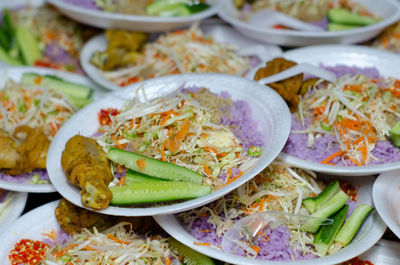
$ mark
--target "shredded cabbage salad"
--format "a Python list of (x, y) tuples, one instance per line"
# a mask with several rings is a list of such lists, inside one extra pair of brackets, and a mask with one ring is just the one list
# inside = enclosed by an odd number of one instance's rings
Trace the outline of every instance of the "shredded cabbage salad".
[[(233, 181), (239, 177), (254, 164), (256, 160), (247, 155), (242, 148), (240, 140), (235, 136), (230, 128), (218, 123), (220, 119), (215, 118), (216, 113), (203, 106), (193, 98), (193, 94), (177, 91), (168, 96), (143, 101), (138, 100), (139, 95), (129, 101), (120, 109), (102, 110), (99, 116), (100, 122), (103, 126), (100, 130), (104, 133), (96, 141), (107, 151), (110, 147), (114, 147), (140, 153), (164, 161), (170, 162), (190, 169), (203, 175), (203, 183), (210, 185), (217, 189)], [(211, 102), (219, 96), (210, 93), (208, 100)]]
[(364, 75), (357, 75), (353, 77), (347, 75), (338, 79), (337, 84), (325, 83), (321, 80), (317, 82), (301, 100), (299, 107), (298, 114), (303, 125), (308, 127), (304, 130), (292, 131), (292, 133), (306, 133), (308, 136), (308, 146), (312, 146), (315, 140), (323, 135), (330, 135), (335, 136), (340, 145), (340, 150), (325, 159), (321, 163), (329, 164), (333, 158), (340, 156), (344, 162), (346, 158), (358, 166), (368, 165), (372, 161), (378, 159), (371, 153), (378, 141), (387, 141), (389, 136), (389, 131), (400, 117), (399, 109), (400, 103), (400, 80), (390, 78), (384, 79), (372, 79)]
[[(206, 222), (212, 225), (212, 230), (198, 230), (202, 233), (216, 233), (216, 237), (220, 238), (238, 219), (258, 212), (271, 211), (277, 211), (305, 215), (310, 215), (302, 203), (302, 199), (314, 196), (319, 193), (325, 188), (324, 184), (316, 180), (316, 175), (311, 171), (290, 167), (286, 164), (276, 161), (268, 167), (254, 178), (241, 186), (226, 196), (208, 205), (193, 210), (178, 214), (178, 215), (187, 226), (194, 236), (199, 233), (193, 226), (194, 222), (198, 221), (200, 218), (209, 217)], [(288, 227), (291, 233), (289, 245), (292, 250), (299, 251), (303, 256), (311, 254), (317, 257), (320, 256), (313, 246), (314, 234), (305, 232), (295, 228)], [(245, 256), (254, 259), (257, 254), (250, 246)], [(339, 250), (342, 246), (334, 244), (330, 248), (329, 255)], [(219, 248), (214, 239), (204, 244)]]
[(180, 30), (160, 36), (156, 41), (147, 43), (142, 50), (142, 55), (134, 66), (111, 71), (103, 72), (105, 77), (114, 83), (123, 86), (146, 79), (173, 74), (186, 73), (204, 73), (213, 72), (240, 75), (243, 76), (250, 68), (250, 60), (246, 57), (238, 55), (238, 47), (229, 44), (216, 42), (212, 37), (204, 37), (197, 25), (195, 25), (188, 30)]
[[(15, 128), (25, 125), (34, 128), (41, 128), (45, 134), (49, 139), (53, 138), (63, 123), (77, 111), (75, 108), (61, 91), (54, 90), (43, 87), (33, 87), (17, 83), (11, 80), (7, 80), (3, 77), (4, 84), (0, 85), (2, 88), (0, 91), (0, 128), (11, 134), (14, 132)], [(40, 77), (38, 77), (38, 84), (40, 84)]]

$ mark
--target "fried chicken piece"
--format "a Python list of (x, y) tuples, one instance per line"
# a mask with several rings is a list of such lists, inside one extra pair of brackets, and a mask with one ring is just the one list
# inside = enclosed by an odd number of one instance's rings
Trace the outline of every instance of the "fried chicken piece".
[(22, 159), (20, 155), (17, 150), (18, 143), (8, 135), (8, 133), (1, 129), (0, 130), (0, 169), (12, 169), (17, 167), (21, 160)]
[(42, 169), (46, 168), (46, 164), (47, 152), (50, 144), (49, 140), (40, 128), (31, 128), (28, 126), (19, 126), (14, 132), (14, 139), (5, 131), (1, 130), (0, 137), (0, 169), (6, 173), (12, 175), (18, 175), (29, 172), (35, 169)]
[[(303, 82), (303, 74), (300, 74), (278, 82), (267, 84), (282, 96), (289, 106), (291, 112), (295, 112), (300, 101), (299, 95), (301, 86)], [(259, 69), (254, 76), (254, 80), (258, 81), (263, 78), (276, 74), (294, 66), (298, 64), (283, 58), (276, 58), (271, 61), (267, 62), (265, 67)]]
[(105, 215), (87, 210), (74, 205), (65, 199), (62, 199), (57, 207), (55, 211), (56, 218), (62, 229), (69, 234), (79, 233), (84, 228), (90, 229), (94, 227), (100, 232), (120, 222), (127, 222), (132, 224), (132, 228), (136, 233), (147, 234), (150, 230), (154, 233), (160, 233), (162, 230), (154, 220), (152, 217), (125, 217)]
[(105, 153), (95, 140), (93, 139), (78, 135), (75, 135), (66, 143), (65, 150), (63, 151), (61, 163), (69, 183), (81, 188), (81, 200), (83, 205), (98, 210), (107, 208), (112, 198), (112, 194), (108, 186), (108, 185), (113, 179), (109, 161)]

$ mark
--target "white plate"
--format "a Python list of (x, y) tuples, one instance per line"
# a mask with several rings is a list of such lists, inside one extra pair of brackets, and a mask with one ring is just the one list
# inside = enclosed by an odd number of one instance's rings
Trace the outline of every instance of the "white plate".
[(9, 203), (7, 207), (1, 215), (0, 213), (0, 235), (1, 235), (3, 231), (7, 230), (21, 214), (23, 211), (25, 207), (27, 200), (28, 195), (27, 193), (17, 192), (13, 192), (9, 191), (12, 195), (11, 201)]
[(265, 142), (262, 148), (263, 152), (256, 164), (241, 177), (232, 183), (204, 197), (164, 206), (144, 208), (122, 207), (111, 206), (98, 212), (112, 215), (135, 216), (145, 216), (180, 212), (194, 208), (215, 200), (252, 178), (274, 160), (283, 147), (287, 139), (290, 128), (290, 114), (286, 104), (278, 94), (274, 91), (247, 79), (231, 75), (215, 74), (186, 74), (184, 75), (175, 75), (153, 79), (114, 92), (102, 99), (86, 107), (67, 121), (52, 141), (47, 158), (47, 168), (52, 183), (59, 193), (71, 202), (83, 208), (79, 189), (69, 184), (61, 166), (61, 155), (67, 141), (73, 136), (79, 133), (84, 136), (91, 136), (96, 133), (99, 126), (97, 114), (102, 108), (121, 108), (128, 98), (133, 98), (138, 87), (143, 86), (149, 99), (166, 95), (170, 93), (185, 83), (186, 86), (203, 86), (217, 93), (228, 90), (234, 100), (240, 99), (250, 102), (254, 118), (258, 123), (258, 128), (265, 136)]
[[(74, 82), (88, 86), (94, 89), (93, 99), (95, 100), (103, 97), (106, 92), (102, 89), (98, 87), (86, 77), (79, 75), (45, 68), (33, 67), (0, 67), (0, 77), (3, 78), (5, 77), (10, 78), (17, 82), (21, 79), (23, 73), (35, 73), (43, 75), (52, 75), (57, 76), (68, 81)], [(47, 193), (56, 191), (52, 184), (34, 184), (16, 183), (0, 180), (0, 188), (15, 191), (24, 192), (43, 193)]]
[(373, 197), (374, 203), (378, 212), (384, 221), (395, 235), (400, 239), (400, 169), (395, 171), (387, 172), (380, 175), (375, 182), (373, 188)]
[[(315, 65), (323, 64), (327, 66), (334, 66), (338, 64), (342, 64), (350, 66), (367, 67), (376, 67), (381, 74), (386, 77), (390, 76), (400, 78), (400, 73), (398, 70), (400, 63), (400, 56), (394, 54), (389, 52), (361, 46), (343, 45), (322, 45), (318, 46), (308, 47), (295, 49), (284, 53), (283, 57), (290, 60), (301, 63), (306, 62)], [(357, 176), (377, 174), (388, 171), (400, 168), (400, 161), (380, 165), (376, 165), (356, 167), (335, 166), (322, 164), (308, 161), (286, 154), (282, 152), (279, 157), (284, 161), (299, 167), (305, 168), (319, 172), (336, 175)]]
[[(265, 54), (264, 60), (269, 60), (282, 54), (282, 50), (277, 46), (262, 44), (257, 41), (247, 39), (239, 34), (230, 27), (222, 24), (217, 20), (209, 20), (202, 23), (201, 28), (205, 36), (212, 36), (217, 41), (236, 45), (242, 49), (247, 49), (261, 46)], [(104, 33), (93, 38), (85, 44), (81, 52), (80, 58), (80, 62), (85, 73), (95, 82), (106, 89), (113, 90), (119, 90), (122, 88), (106, 78), (101, 70), (90, 63), (90, 59), (93, 53), (97, 51), (102, 51), (106, 50), (108, 41)]]
[(30, 211), (19, 218), (9, 226), (7, 230), (0, 234), (1, 238), (0, 251), (0, 258), (2, 265), (9, 265), (11, 264), (8, 258), (8, 253), (12, 250), (15, 243), (19, 242), (22, 238), (26, 239), (39, 240), (43, 240), (45, 237), (40, 233), (46, 233), (50, 232), (53, 228), (56, 232), (59, 228), (59, 226), (54, 213), (59, 201), (54, 201), (41, 206)]
[(221, 0), (221, 5), (219, 11), (219, 16), (232, 25), (245, 36), (268, 43), (289, 46), (300, 46), (320, 44), (347, 43), (357, 43), (365, 41), (375, 36), (386, 27), (397, 21), (400, 17), (400, 10), (398, 1), (394, 0), (353, 0), (359, 2), (366, 6), (372, 12), (382, 18), (382, 21), (372, 25), (350, 30), (335, 32), (313, 32), (305, 31), (283, 30), (258, 27), (250, 24), (239, 19), (239, 12), (233, 4), (233, 0)]
[(400, 243), (394, 241), (384, 240), (382, 239), (372, 248), (358, 257), (363, 260), (367, 260), (371, 262), (375, 265), (396, 265), (400, 264)]
[(77, 6), (67, 3), (62, 0), (47, 0), (47, 2), (57, 7), (60, 12), (72, 19), (85, 24), (100, 28), (115, 28), (127, 30), (149, 32), (167, 31), (188, 26), (193, 23), (214, 15), (216, 14), (219, 6), (218, 0), (212, 0), (206, 1), (212, 6), (206, 10), (190, 16), (182, 17), (167, 17), (145, 16), (123, 14), (107, 12), (97, 10), (93, 10)]
[[(270, 261), (261, 261), (225, 253), (217, 249), (211, 247), (194, 245), (194, 242), (198, 242), (180, 223), (174, 215), (163, 215), (154, 217), (158, 224), (174, 238), (197, 251), (219, 260), (233, 264), (244, 265), (301, 265), (329, 265), (343, 262), (361, 254), (370, 248), (381, 238), (385, 231), (386, 225), (374, 210), (371, 215), (366, 219), (353, 240), (349, 245), (337, 253), (321, 258), (311, 260), (286, 262)], [(372, 205), (372, 198), (371, 193), (374, 177), (370, 176), (353, 178), (349, 181), (358, 189), (358, 202)], [(333, 179), (334, 177), (325, 176), (320, 179)]]

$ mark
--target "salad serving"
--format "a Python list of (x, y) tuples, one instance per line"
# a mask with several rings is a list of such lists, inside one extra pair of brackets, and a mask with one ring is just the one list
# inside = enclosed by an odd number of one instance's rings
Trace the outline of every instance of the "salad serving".
[[(120, 86), (124, 86), (151, 78), (174, 74), (185, 73), (204, 73), (213, 72), (239, 75), (243, 76), (251, 67), (258, 64), (258, 60), (239, 55), (237, 46), (217, 42), (211, 37), (204, 37), (197, 24), (187, 30), (180, 30), (158, 36), (142, 33), (117, 30), (107, 30), (106, 33), (108, 41), (108, 45), (106, 51), (98, 51), (94, 52), (90, 60), (91, 64), (98, 68), (107, 79)], [(155, 40), (150, 40), (155, 37)]]
[(50, 182), (46, 171), (46, 163), (47, 151), (51, 141), (63, 123), (79, 109), (91, 101), (91, 97), (92, 89), (85, 86), (65, 81), (55, 76), (44, 76), (33, 73), (25, 73), (19, 82), (16, 82), (3, 76), (2, 84), (3, 86), (0, 93), (0, 179), (8, 182), (12, 182), (36, 184), (46, 184)]
[(62, 154), (61, 163), (68, 181), (81, 189), (82, 205), (98, 210), (106, 208), (110, 203), (118, 205), (135, 204), (144, 204), (194, 198), (203, 196), (236, 180), (255, 164), (262, 151), (264, 140), (262, 133), (257, 129), (257, 122), (253, 120), (250, 105), (242, 100), (232, 100), (227, 92), (218, 95), (205, 88), (197, 87), (186, 87), (178, 90), (167, 96), (150, 100), (140, 101), (138, 93), (143, 92), (139, 87), (136, 97), (128, 102), (120, 109), (103, 109), (98, 113), (100, 128), (97, 137), (90, 138), (77, 135), (69, 139)]
[[(145, 218), (130, 218), (107, 216), (76, 207), (63, 198), (55, 209), (56, 224), (51, 223), (51, 227), (42, 227), (42, 231), (36, 231), (37, 234), (41, 233), (42, 237), (35, 236), (33, 240), (28, 236), (19, 237), (8, 253), (8, 259), (11, 265), (22, 264), (30, 265), (49, 264), (116, 264), (150, 264), (154, 265), (171, 264), (196, 264), (213, 265), (214, 263), (211, 259), (186, 247), (175, 240), (160, 235), (161, 231), (151, 217)], [(45, 212), (41, 213), (48, 218), (51, 213)], [(151, 227), (151, 234), (147, 233)]]
[(400, 22), (398, 22), (394, 24), (385, 29), (376, 39), (372, 41), (371, 46), (376, 48), (390, 51), (399, 54), (400, 52)]
[(139, 0), (88, 0), (61, 0), (67, 3), (89, 9), (115, 13), (135, 15), (148, 16), (173, 17), (180, 17), (189, 16), (203, 11), (211, 7), (205, 0)]
[(190, 234), (198, 240), (195, 245), (212, 247), (220, 249), (226, 233), (232, 226), (243, 218), (262, 213), (274, 211), (305, 216), (329, 218), (334, 222), (322, 226), (318, 221), (311, 220), (301, 225), (276, 223), (264, 225), (255, 222), (241, 230), (243, 237), (231, 242), (231, 249), (237, 255), (243, 256), (254, 259), (280, 261), (303, 260), (316, 258), (332, 254), (347, 246), (351, 241), (364, 219), (373, 208), (366, 205), (357, 203), (357, 190), (349, 183), (335, 181), (324, 183), (316, 179), (316, 175), (312, 172), (290, 167), (278, 161), (276, 161), (253, 179), (219, 200), (197, 209), (178, 214), (179, 219)]
[[(292, 127), (290, 136), (284, 150), (287, 154), (317, 163), (345, 166), (358, 166), (373, 165), (394, 162), (400, 160), (398, 136), (398, 119), (399, 115), (398, 111), (399, 105), (398, 92), (400, 81), (395, 78), (383, 78), (375, 68), (362, 68), (337, 65), (325, 68), (335, 73), (339, 79), (335, 84), (324, 82), (326, 81), (300, 75), (276, 84), (269, 84), (284, 96), (291, 107), (292, 112)], [(285, 65), (286, 69), (295, 64), (282, 59), (278, 59), (271, 62), (264, 68), (259, 70), (255, 77), (257, 80), (269, 74), (274, 65)], [(287, 88), (287, 94), (282, 93)]]
[(31, 65), (51, 68), (79, 73), (83, 73), (79, 63), (79, 53), (85, 41), (97, 32), (93, 29), (68, 20), (55, 10), (46, 5), (38, 8), (25, 7), (12, 10), (4, 9), (0, 24), (0, 60), (9, 65)]
[[(280, 1), (270, 0), (233, 0), (236, 6), (241, 12), (241, 19), (247, 22), (253, 14), (262, 10), (273, 10), (281, 12), (305, 22), (310, 23), (321, 28), (326, 31), (335, 31), (348, 30), (377, 23), (380, 19), (375, 16), (360, 3), (348, 0), (324, 0), (320, 1), (308, 0), (303, 1), (291, 0)], [(291, 28), (278, 24), (272, 27), (276, 29), (290, 30)]]

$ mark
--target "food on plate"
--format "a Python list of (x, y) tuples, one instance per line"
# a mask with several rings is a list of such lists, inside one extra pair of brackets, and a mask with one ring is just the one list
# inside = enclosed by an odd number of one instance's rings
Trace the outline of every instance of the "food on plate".
[(391, 51), (396, 53), (400, 53), (400, 22), (398, 22), (386, 28), (374, 41), (373, 41), (371, 45), (376, 48)]
[(112, 198), (112, 194), (108, 188), (108, 184), (114, 179), (110, 168), (110, 164), (105, 153), (95, 140), (84, 136), (77, 135), (69, 139), (62, 154), (62, 158), (61, 163), (69, 183), (73, 184), (81, 189), (81, 197), (83, 205), (97, 209), (102, 209), (108, 206)]
[(239, 75), (243, 75), (251, 68), (251, 60), (247, 57), (238, 55), (238, 47), (230, 44), (217, 42), (211, 37), (205, 37), (196, 24), (187, 30), (180, 30), (165, 34), (160, 35), (156, 40), (147, 42), (147, 36), (143, 33), (129, 32), (117, 30), (107, 30), (108, 48), (104, 51), (97, 51), (93, 53), (90, 61), (93, 65), (101, 70), (105, 78), (118, 85), (124, 86), (150, 78), (181, 73), (204, 73), (213, 72)]
[[(262, 152), (261, 148), (264, 142), (263, 135), (257, 128), (257, 122), (253, 120), (250, 105), (243, 100), (232, 100), (228, 93), (215, 94), (206, 88), (195, 87), (181, 88), (166, 96), (150, 99), (144, 94), (145, 101), (140, 100), (142, 88), (137, 89), (137, 97), (127, 101), (121, 109), (101, 109), (99, 113), (99, 132), (95, 138), (111, 161), (111, 169), (115, 178), (108, 186), (112, 194), (111, 203), (116, 205), (141, 204), (187, 199), (203, 196), (236, 180), (255, 164)], [(70, 155), (71, 161), (76, 160), (81, 166), (79, 155), (66, 149), (74, 150), (68, 141), (64, 155)], [(63, 169), (67, 170), (64, 160)], [(88, 173), (84, 169), (81, 173)]]
[(51, 141), (63, 123), (77, 111), (77, 109), (90, 102), (90, 96), (92, 89), (85, 86), (65, 81), (57, 77), (49, 76), (43, 76), (32, 73), (24, 73), (19, 83), (9, 79), (4, 80), (4, 86), (0, 93), (0, 179), (13, 182), (21, 182), (37, 184), (48, 183), (48, 178), (46, 170), (46, 164), (47, 152)]
[(85, 8), (96, 10), (101, 10), (107, 12), (135, 15), (160, 16), (163, 17), (176, 17), (189, 16), (205, 10), (211, 7), (209, 6), (205, 0), (159, 0), (155, 1), (141, 0), (113, 0), (109, 1), (105, 0), (63, 0), (64, 2)]
[(374, 265), (374, 263), (373, 263), (368, 260), (364, 260), (359, 258), (360, 257), (356, 257), (352, 259), (341, 264), (344, 265)]
[[(347, 30), (370, 25), (378, 22), (379, 18), (376, 17), (360, 3), (348, 0), (324, 0), (316, 1), (312, 0), (298, 1), (293, 0), (285, 1), (263, 0), (235, 0), (235, 4), (241, 11), (241, 19), (246, 21), (255, 13), (266, 9), (278, 11), (298, 19), (312, 24), (328, 31), (336, 31)], [(291, 29), (279, 24), (274, 26), (275, 29)]]
[(267, 225), (256, 233), (249, 233), (261, 224), (256, 222), (250, 223), (253, 227), (243, 225), (242, 237), (231, 241), (234, 253), (238, 255), (261, 260), (286, 261), (311, 259), (321, 257), (335, 253), (350, 243), (363, 221), (373, 208), (366, 205), (357, 203), (357, 192), (353, 186), (344, 182), (334, 181), (326, 184), (318, 179), (313, 172), (290, 167), (276, 160), (268, 167), (254, 178), (222, 198), (205, 206), (193, 210), (178, 214), (178, 218), (190, 234), (198, 240), (195, 245), (214, 247), (220, 249), (225, 234), (233, 225), (245, 217), (269, 211), (275, 211), (298, 215), (332, 219), (331, 223), (322, 224), (319, 219), (309, 219), (299, 226), (296, 222), (289, 224), (279, 223)]
[[(154, 265), (173, 264), (177, 265), (184, 264), (193, 264), (214, 265), (213, 261), (205, 255), (196, 252), (173, 239), (160, 236), (161, 230), (151, 217), (130, 218), (100, 215), (72, 205), (68, 201), (62, 200), (56, 210), (57, 221), (61, 221), (58, 213), (63, 212), (63, 221), (70, 215), (74, 218), (78, 215), (89, 218), (88, 222), (82, 223), (67, 233), (62, 229), (45, 229), (37, 232), (43, 235), (42, 239), (34, 240), (27, 238), (23, 238), (15, 244), (8, 257), (12, 265), (23, 264), (29, 265), (50, 264), (113, 264), (117, 265), (134, 264), (149, 264)], [(61, 224), (61, 228), (66, 227)]]
[[(382, 77), (376, 68), (361, 68), (342, 65), (338, 65), (330, 67), (324, 67), (337, 75), (338, 79), (335, 84), (321, 80), (309, 79), (310, 75), (304, 78), (303, 89), (298, 93), (293, 93), (293, 97), (299, 97), (300, 100), (292, 116), (292, 126), (290, 135), (283, 151), (288, 154), (306, 160), (329, 165), (352, 166), (360, 166), (381, 164), (400, 160), (399, 141), (399, 128), (400, 124), (396, 125), (400, 115), (398, 111), (400, 104), (399, 94), (400, 80), (390, 77)], [(285, 98), (286, 94), (280, 93)], [(294, 82), (289, 79), (287, 82)]]
[(12, 10), (5, 9), (0, 24), (0, 60), (11, 65), (31, 65), (40, 66), (82, 73), (79, 63), (79, 53), (85, 41), (93, 35), (95, 31), (88, 27), (80, 25), (67, 19), (62, 16), (55, 10), (48, 6), (44, 6), (39, 8), (27, 7), (23, 7)]
[[(278, 82), (273, 83), (269, 83), (268, 86), (272, 88), (279, 93), (288, 104), (291, 111), (297, 109), (298, 104), (300, 101), (300, 95), (305, 93), (305, 91), (301, 89), (303, 82), (303, 74), (300, 74)], [(298, 64), (283, 58), (276, 58), (271, 61), (267, 62), (265, 67), (258, 69), (253, 79), (257, 81), (263, 78), (276, 74), (294, 66)]]

